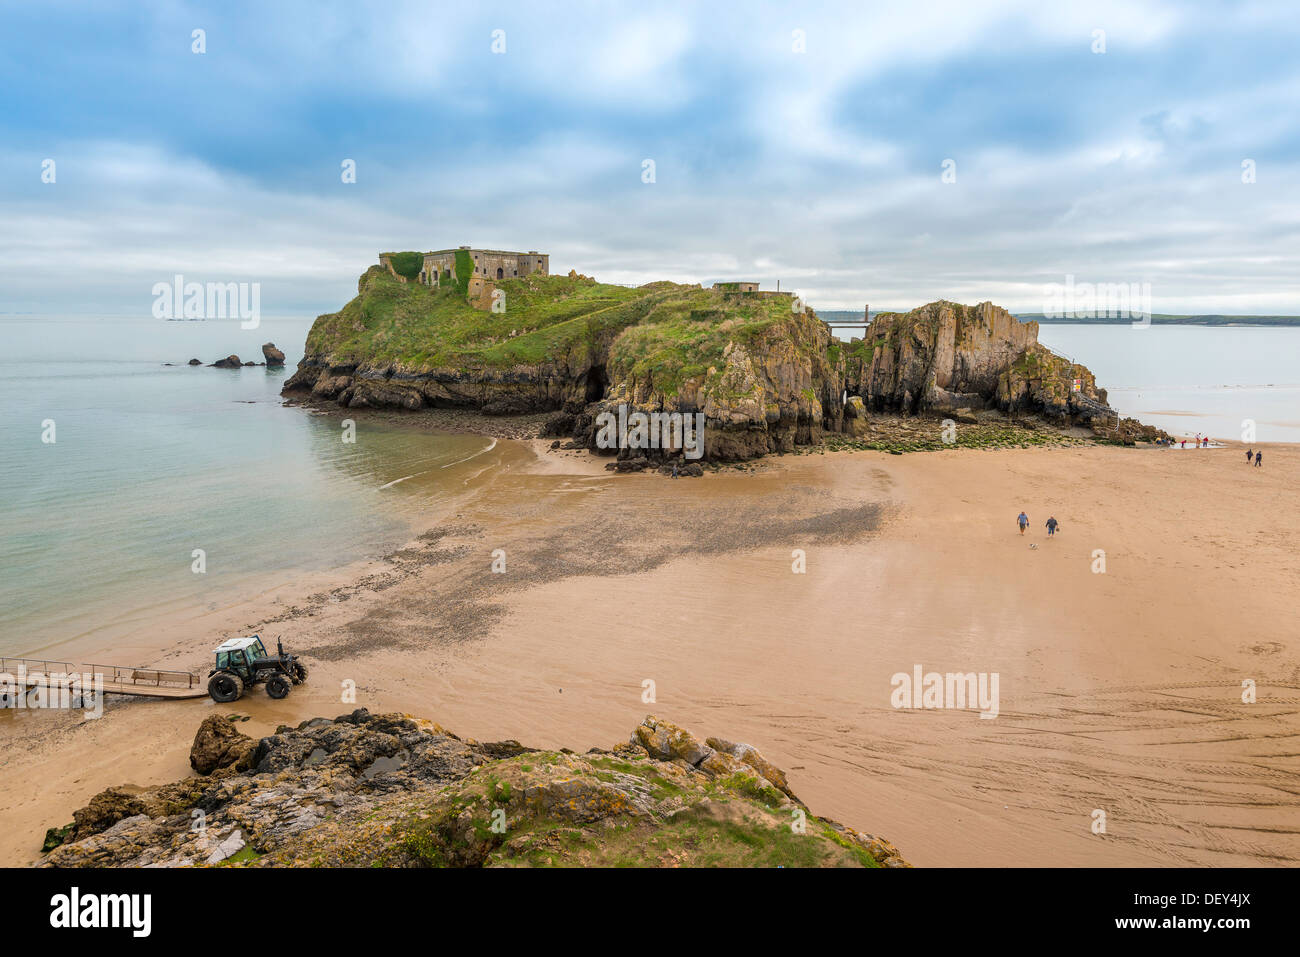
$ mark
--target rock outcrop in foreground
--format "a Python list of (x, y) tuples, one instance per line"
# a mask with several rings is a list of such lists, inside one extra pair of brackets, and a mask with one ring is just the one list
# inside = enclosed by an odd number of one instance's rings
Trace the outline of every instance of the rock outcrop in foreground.
[(308, 337), (304, 357), (283, 391), (356, 408), (468, 408), (494, 416), (552, 412), (545, 434), (569, 438), (580, 446), (652, 467), (681, 456), (681, 449), (605, 450), (597, 448), (597, 416), (603, 412), (702, 414), (705, 460), (736, 461), (816, 443), (831, 433), (860, 434), (871, 410), (918, 413), (989, 409), (1042, 415), (1055, 424), (1091, 426), (1098, 435), (1127, 443), (1160, 435), (1133, 422), (1120, 423), (1089, 372), (1037, 344), (1037, 323), (1023, 323), (990, 302), (971, 307), (940, 301), (906, 313), (881, 314), (870, 323), (865, 339), (842, 344), (812, 312), (787, 294), (724, 291), (662, 281), (632, 288), (603, 284), (576, 274), (499, 280), (467, 297), (451, 284), (436, 289), (402, 281), (379, 265), (360, 277), (357, 296), (338, 313), (318, 317)]
[(679, 727), (649, 715), (624, 745), (581, 753), (535, 750), (511, 741), (484, 744), (460, 738), (437, 725), (396, 714), (375, 715), (359, 710), (332, 720), (318, 718), (256, 741), (241, 733), (228, 716), (208, 716), (196, 735), (190, 763), (201, 776), (153, 788), (116, 787), (99, 793), (63, 828), (50, 828), (42, 867), (87, 867), (230, 865), (261, 866), (908, 866), (888, 842), (812, 815), (793, 794), (784, 774), (751, 746), (709, 737), (704, 743)]

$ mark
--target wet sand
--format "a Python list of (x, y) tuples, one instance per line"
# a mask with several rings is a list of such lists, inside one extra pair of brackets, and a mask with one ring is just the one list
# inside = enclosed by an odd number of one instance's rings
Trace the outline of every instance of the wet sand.
[[(889, 839), (917, 866), (1292, 865), (1300, 861), (1300, 674), (1291, 611), (1300, 571), (1296, 542), (1299, 448), (1266, 446), (1264, 468), (1247, 467), (1237, 447), (1192, 452), (1098, 447), (912, 454), (830, 453), (767, 459), (748, 470), (673, 481), (656, 475), (611, 475), (584, 453), (553, 453), (539, 442), (503, 442), (431, 529), (385, 561), (355, 566), (181, 623), (150, 649), (132, 649), (140, 662), (206, 671), (210, 649), (225, 636), (260, 630), (308, 657), (312, 680), (281, 702), (256, 692), (232, 707), (201, 701), (114, 703), (98, 722), (54, 713), (1, 713), (0, 861), (34, 860), (42, 835), (106, 785), (162, 782), (185, 776), (192, 730), (215, 708), (250, 715), (248, 734), (361, 706), (427, 716), (465, 736), (579, 749), (618, 742), (650, 711), (700, 733), (748, 740), (789, 772), (792, 788), (816, 812)], [(891, 707), (891, 675), (923, 670), (998, 673), (1001, 714), (985, 721), (973, 710), (902, 710)], [(1257, 703), (1241, 702), (1243, 679), (1257, 682)], [(1013, 523), (1022, 508), (1032, 520), (1024, 539)], [(339, 699), (344, 681), (356, 682), (356, 704)], [(1042, 525), (1050, 513), (1063, 524), (1051, 541)], [(1106, 834), (1092, 833), (1095, 809), (1106, 812)], [(806, 573), (791, 572), (796, 548), (806, 555)], [(491, 572), (495, 549), (504, 549), (506, 571)], [(1105, 551), (1106, 572), (1094, 573), (1095, 550)], [(654, 681), (655, 702), (643, 702), (645, 681)]]

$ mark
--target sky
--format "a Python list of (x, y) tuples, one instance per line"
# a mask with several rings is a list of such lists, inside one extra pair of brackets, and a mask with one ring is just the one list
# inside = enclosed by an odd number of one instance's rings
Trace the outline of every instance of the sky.
[(549, 252), (552, 272), (577, 271), (610, 282), (749, 280), (796, 291), (817, 309), (906, 309), (938, 298), (1042, 312), (1052, 283), (1148, 283), (1155, 313), (1300, 313), (1300, 6), (1292, 4), (1108, 2), (796, 3), (403, 3), (41, 3), (0, 2), (0, 313), (148, 315), (158, 281), (259, 282), (264, 315), (314, 315), (339, 309), (379, 251), (469, 246)]

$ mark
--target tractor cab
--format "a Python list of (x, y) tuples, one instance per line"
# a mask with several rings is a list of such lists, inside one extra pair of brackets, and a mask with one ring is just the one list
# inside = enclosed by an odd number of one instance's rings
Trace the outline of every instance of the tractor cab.
[(264, 661), (268, 657), (265, 648), (258, 634), (250, 637), (231, 639), (221, 644), (216, 650), (215, 670), (231, 672), (238, 675), (247, 683), (251, 682), (254, 674), (259, 665), (259, 660)]

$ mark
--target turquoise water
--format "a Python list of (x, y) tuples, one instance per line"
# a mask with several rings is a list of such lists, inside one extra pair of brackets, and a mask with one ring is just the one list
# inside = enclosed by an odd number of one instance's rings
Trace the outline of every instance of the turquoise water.
[(1201, 434), (1242, 442), (1243, 420), (1255, 422), (1255, 439), (1261, 442), (1300, 442), (1300, 328), (1163, 326), (1148, 327), (1044, 324), (1040, 328), (1040, 343), (1089, 367), (1117, 410), (1159, 427), (1176, 436)]
[[(156, 320), (0, 317), (0, 503), (0, 654), (34, 654), (73, 640), (121, 633), (135, 622), (150, 625), (268, 587), (290, 575), (381, 554), (408, 539), (414, 520), (445, 497), (466, 458), (485, 451), (491, 440), (473, 436), (445, 436), (358, 420), (355, 444), (343, 443), (340, 420), (281, 405), (279, 389), (298, 361), (311, 320), (264, 320), (259, 330), (245, 331), (235, 322), (168, 323)], [(184, 365), (193, 356), (208, 362), (231, 353), (260, 362), (260, 345), (271, 339), (286, 353), (286, 369), (255, 367), (227, 370)], [(193, 572), (194, 549), (205, 552), (206, 572)], [(54, 420), (54, 443), (43, 443), (44, 421)], [(417, 472), (436, 480), (398, 481)]]

